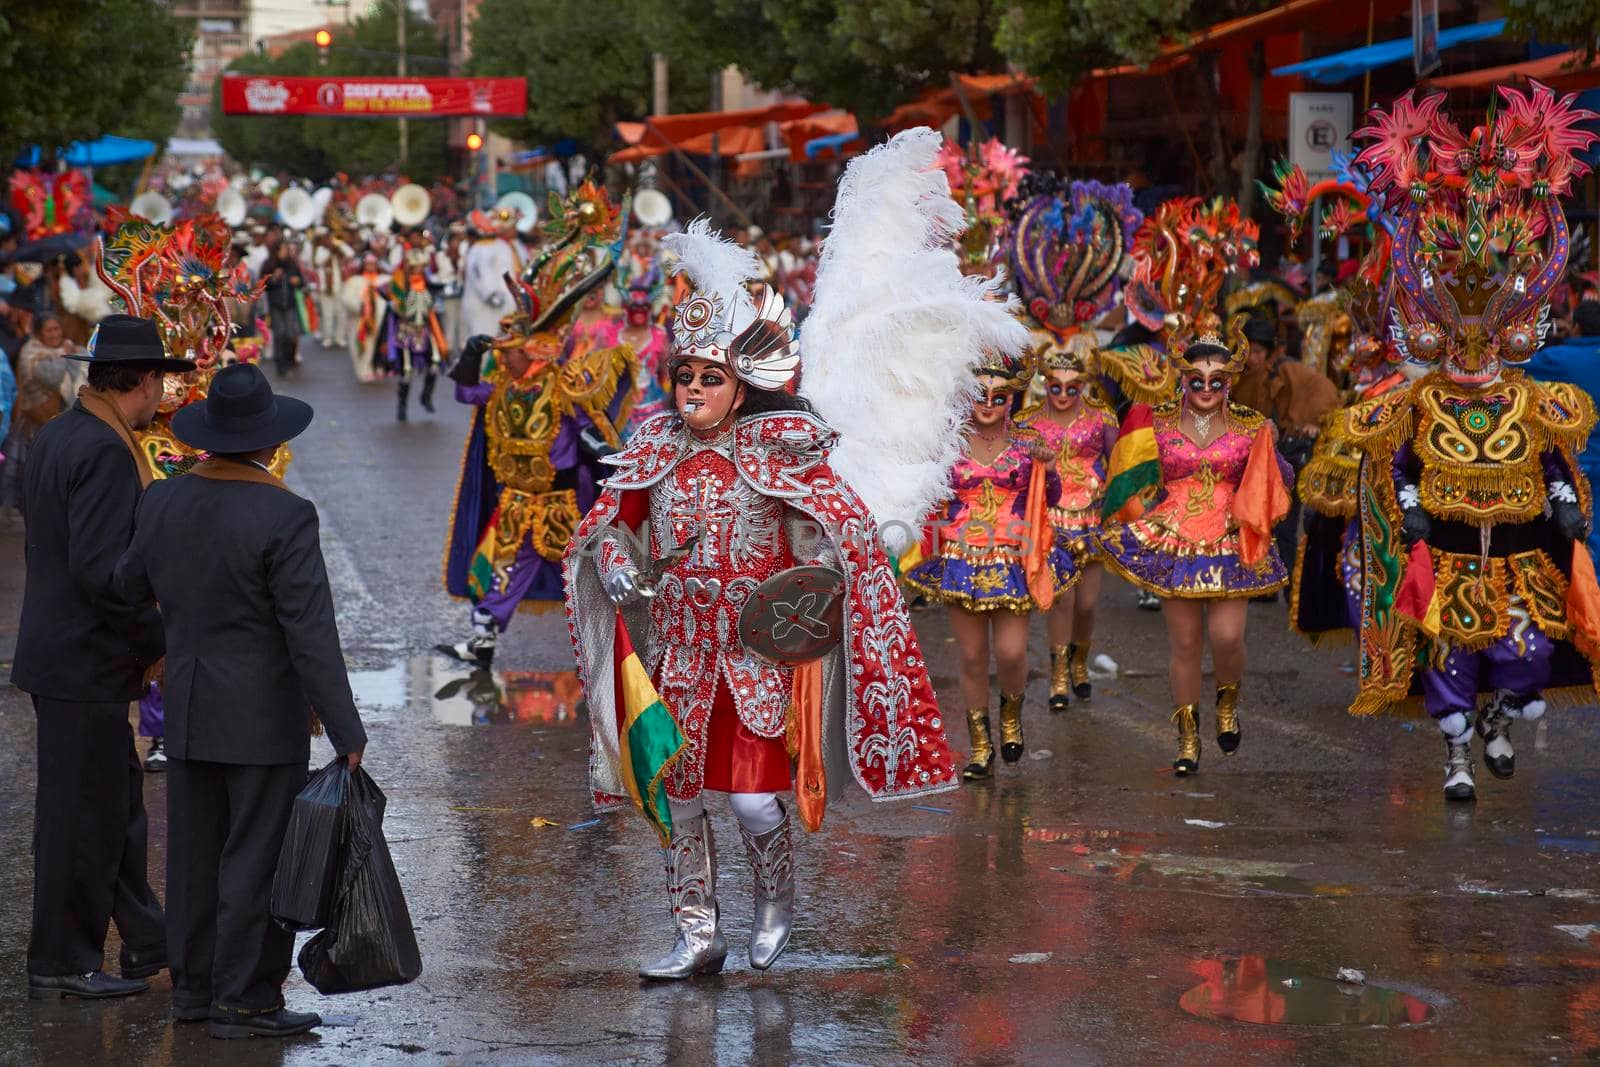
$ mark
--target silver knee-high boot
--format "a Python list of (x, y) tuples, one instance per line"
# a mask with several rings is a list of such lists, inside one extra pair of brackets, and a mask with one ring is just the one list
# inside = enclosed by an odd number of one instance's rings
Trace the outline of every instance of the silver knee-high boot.
[(665, 854), (669, 896), (676, 928), (675, 944), (669, 953), (640, 972), (642, 978), (668, 980), (720, 973), (728, 951), (719, 924), (719, 910), (716, 900), (716, 868), (715, 845), (709, 819), (703, 812), (680, 827), (675, 825)]
[(767, 970), (786, 949), (792, 931), (795, 906), (795, 884), (790, 812), (784, 807), (781, 823), (762, 834), (753, 834), (740, 825), (740, 832), (748, 852), (753, 873), (755, 889), (752, 928), (749, 947), (749, 961), (756, 970)]

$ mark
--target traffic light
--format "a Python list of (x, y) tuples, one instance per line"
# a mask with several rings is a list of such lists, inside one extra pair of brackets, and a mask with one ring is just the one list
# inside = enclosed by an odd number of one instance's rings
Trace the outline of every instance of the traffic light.
[(466, 139), (466, 145), (469, 150), (475, 152), (481, 149), (484, 143), (483, 138), (478, 132), (470, 132)]
[(314, 41), (317, 47), (319, 65), (326, 65), (332, 40), (332, 34), (327, 28), (316, 30)]

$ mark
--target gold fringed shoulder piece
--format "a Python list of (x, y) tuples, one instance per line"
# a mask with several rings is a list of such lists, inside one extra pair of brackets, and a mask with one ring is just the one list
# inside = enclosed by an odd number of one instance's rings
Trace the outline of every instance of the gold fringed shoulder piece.
[(1395, 451), (1413, 432), (1415, 417), (1413, 411), (1413, 387), (1402, 390), (1394, 390), (1375, 398), (1360, 402), (1346, 409), (1344, 428), (1351, 442), (1364, 451)]
[(1228, 405), (1229, 416), (1239, 430), (1253, 435), (1266, 421), (1264, 416), (1256, 410), (1245, 405), (1230, 401)]

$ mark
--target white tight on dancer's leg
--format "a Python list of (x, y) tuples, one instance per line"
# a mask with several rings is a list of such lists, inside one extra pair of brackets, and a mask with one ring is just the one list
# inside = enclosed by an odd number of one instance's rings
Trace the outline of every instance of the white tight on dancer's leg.
[[(751, 834), (760, 835), (779, 825), (783, 818), (783, 811), (775, 793), (739, 793), (727, 794), (729, 805), (740, 824)], [(669, 800), (674, 823), (686, 823), (696, 818), (705, 811), (703, 792), (700, 797), (690, 801)]]

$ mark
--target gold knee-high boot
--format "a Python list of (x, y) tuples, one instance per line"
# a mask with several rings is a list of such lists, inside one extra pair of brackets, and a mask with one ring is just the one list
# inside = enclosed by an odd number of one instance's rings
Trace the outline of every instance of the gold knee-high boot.
[(1055, 645), (1050, 648), (1051, 666), (1049, 707), (1052, 712), (1059, 713), (1067, 710), (1070, 704), (1070, 693), (1072, 686), (1070, 674), (1070, 645)]
[(971, 760), (961, 773), (965, 780), (972, 781), (987, 779), (992, 775), (994, 753), (987, 706), (968, 709), (967, 716), (971, 746)]
[(1092, 694), (1092, 687), (1089, 679), (1088, 666), (1090, 645), (1086, 644), (1074, 644), (1069, 645), (1069, 675), (1073, 692), (1080, 700), (1089, 700)]
[(1171, 718), (1178, 727), (1179, 752), (1173, 763), (1174, 772), (1179, 776), (1191, 775), (1198, 772), (1200, 749), (1197, 714), (1199, 705), (1193, 703), (1177, 705)]
[(1216, 717), (1217, 721), (1217, 742), (1220, 749), (1226, 754), (1230, 754), (1238, 748), (1242, 738), (1238, 707), (1240, 684), (1236, 682), (1219, 685), (1217, 689)]
[(1001, 756), (1008, 763), (1015, 763), (1022, 757), (1024, 750), (1024, 740), (1022, 716), (1024, 693), (1008, 694), (1002, 691), (1000, 697)]

